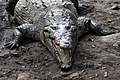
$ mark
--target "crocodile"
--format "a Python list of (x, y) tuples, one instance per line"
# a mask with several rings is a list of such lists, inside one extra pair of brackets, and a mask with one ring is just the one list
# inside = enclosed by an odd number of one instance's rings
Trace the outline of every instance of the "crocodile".
[[(78, 12), (78, 4), (77, 0), (9, 0), (12, 1), (16, 1), (13, 5), (15, 4), (15, 8), (13, 8), (14, 12), (12, 12), (12, 14), (14, 13), (15, 18), (16, 16), (17, 21), (20, 25), (19, 26), (15, 28), (14, 32), (15, 36), (15, 38), (14, 40), (7, 43), (4, 46), (7, 48), (13, 49), (18, 48), (23, 40), (22, 40), (24, 37), (29, 38), (40, 41), (45, 45), (52, 54), (54, 58), (58, 61), (60, 68), (66, 70), (72, 67), (72, 56), (74, 53), (74, 51), (78, 41), (78, 38), (82, 35), (88, 32), (90, 32), (94, 33), (98, 35), (106, 35), (110, 33), (106, 32), (102, 29), (101, 29), (97, 23), (90, 19), (85, 17), (79, 17)], [(76, 3), (77, 1), (77, 5)], [(10, 6), (9, 4), (8, 6)], [(9, 10), (8, 11), (9, 13)]]

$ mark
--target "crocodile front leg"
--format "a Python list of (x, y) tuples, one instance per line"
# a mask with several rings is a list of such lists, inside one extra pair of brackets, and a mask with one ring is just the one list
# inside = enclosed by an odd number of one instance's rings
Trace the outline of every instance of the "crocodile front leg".
[(23, 35), (22, 34), (18, 29), (15, 29), (14, 31), (15, 39), (14, 40), (9, 42), (4, 45), (4, 47), (12, 49), (18, 48), (19, 47), (22, 40)]
[(19, 47), (22, 41), (23, 37), (30, 38), (34, 39), (35, 37), (35, 35), (37, 31), (36, 30), (36, 26), (32, 25), (34, 24), (29, 24), (25, 23), (27, 24), (23, 24), (19, 26), (14, 30), (15, 38), (12, 42), (11, 40), (10, 42), (5, 44), (4, 46), (7, 48), (14, 49)]
[(99, 25), (92, 20), (88, 18), (83, 17), (79, 17), (78, 19), (78, 23), (80, 27), (79, 26), (80, 32), (80, 34), (82, 30), (82, 33), (86, 32), (87, 30), (92, 33), (95, 34), (102, 36), (102, 35), (106, 35), (113, 34), (113, 32), (107, 32), (102, 29), (102, 27), (101, 29)]

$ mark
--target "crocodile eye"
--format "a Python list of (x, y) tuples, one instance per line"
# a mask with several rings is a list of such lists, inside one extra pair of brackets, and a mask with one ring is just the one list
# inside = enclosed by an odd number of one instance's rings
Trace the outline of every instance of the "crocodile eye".
[(71, 29), (72, 32), (77, 31), (77, 27), (76, 26), (72, 26)]
[(68, 30), (70, 30), (71, 26), (66, 26), (64, 27)]
[(56, 26), (51, 26), (49, 27), (53, 30), (58, 30), (58, 27)]
[(44, 32), (50, 32), (49, 27), (48, 26), (50, 25), (45, 25), (44, 28)]

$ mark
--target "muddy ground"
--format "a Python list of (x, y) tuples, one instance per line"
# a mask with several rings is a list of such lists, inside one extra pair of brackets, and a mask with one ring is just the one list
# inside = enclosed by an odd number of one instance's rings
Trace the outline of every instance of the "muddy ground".
[[(63, 73), (58, 66), (58, 65), (51, 55), (47, 48), (40, 42), (34, 41), (29, 40), (24, 42), (22, 46), (20, 46), (18, 50), (1, 49), (0, 52), (0, 80), (18, 80), (16, 79), (22, 77), (28, 78), (28, 80), (77, 80), (120, 80), (120, 47), (114, 42), (108, 42), (100, 40), (101, 36), (94, 35), (90, 34), (83, 35), (85, 36), (80, 37), (77, 47), (75, 50), (73, 57), (73, 65), (72, 70), (67, 73), (71, 73), (70, 74), (66, 76), (62, 76)], [(94, 10), (92, 12), (85, 15), (83, 16), (86, 16), (92, 19), (98, 23), (99, 24), (100, 24), (103, 29), (109, 31), (120, 32), (120, 12), (119, 8), (117, 10), (113, 10), (112, 7), (116, 5), (120, 6), (120, 0), (80, 0), (81, 3), (95, 6)], [(15, 27), (14, 26), (10, 26), (6, 24), (7, 23), (1, 20), (0, 21), (0, 47), (2, 47), (4, 43), (4, 39), (3, 38), (5, 31), (10, 32), (10, 29)], [(5, 6), (5, 4), (4, 0), (0, 0), (0, 16), (2, 19), (2, 14), (4, 10)]]

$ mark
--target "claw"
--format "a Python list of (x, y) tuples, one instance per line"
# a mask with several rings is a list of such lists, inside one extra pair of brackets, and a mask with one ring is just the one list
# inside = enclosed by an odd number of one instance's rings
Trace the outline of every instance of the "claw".
[(19, 44), (14, 40), (15, 41), (11, 41), (4, 45), (5, 48), (8, 48), (12, 50), (19, 47)]
[(13, 42), (14, 43), (10, 43), (12, 44), (10, 48), (12, 50), (16, 48), (16, 44)]
[(112, 32), (106, 31), (100, 28), (101, 27), (96, 27), (96, 29), (95, 29), (97, 34), (101, 36), (108, 35), (115, 34), (115, 32)]
[(4, 46), (4, 47), (9, 48), (10, 48), (11, 44), (12, 45), (10, 41), (8, 44), (7, 42)]

